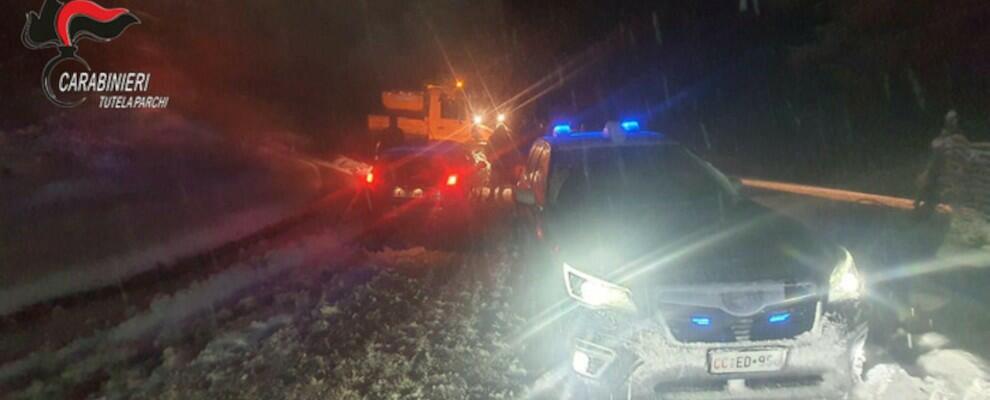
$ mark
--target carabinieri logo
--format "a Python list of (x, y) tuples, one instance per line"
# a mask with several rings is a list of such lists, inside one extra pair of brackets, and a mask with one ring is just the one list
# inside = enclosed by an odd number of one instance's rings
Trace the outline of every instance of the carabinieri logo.
[[(58, 99), (51, 83), (51, 75), (59, 64), (72, 60), (84, 66), (87, 72), (79, 73), (62, 73), (59, 79), (59, 91), (64, 92), (86, 92), (147, 91), (150, 75), (145, 73), (93, 73), (88, 63), (79, 54), (78, 44), (83, 38), (106, 43), (121, 35), (131, 25), (140, 23), (139, 19), (126, 8), (105, 8), (90, 0), (45, 0), (39, 12), (29, 11), (22, 33), (22, 42), (29, 49), (57, 48), (58, 53), (46, 63), (42, 73), (42, 88), (46, 97), (55, 104), (62, 107), (75, 107), (86, 101), (85, 97), (70, 101)], [(134, 108), (134, 97), (127, 98), (120, 96), (101, 96), (100, 107), (125, 108), (119, 105), (125, 103)], [(141, 104), (135, 106), (144, 107), (145, 98), (139, 98)], [(163, 104), (167, 104), (166, 96)]]

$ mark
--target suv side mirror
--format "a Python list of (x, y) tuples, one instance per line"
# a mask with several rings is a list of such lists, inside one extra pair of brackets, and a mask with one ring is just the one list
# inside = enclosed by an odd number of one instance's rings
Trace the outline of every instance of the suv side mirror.
[(514, 196), (516, 203), (524, 205), (531, 206), (536, 204), (535, 193), (530, 189), (520, 188), (518, 187), (513, 190)]

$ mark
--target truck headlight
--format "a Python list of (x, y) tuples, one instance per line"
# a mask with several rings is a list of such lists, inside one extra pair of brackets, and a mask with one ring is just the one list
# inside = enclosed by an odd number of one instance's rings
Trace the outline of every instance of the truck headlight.
[(865, 290), (863, 281), (857, 269), (853, 258), (849, 252), (843, 248), (843, 255), (842, 259), (834, 269), (830, 277), (828, 298), (830, 302), (853, 300), (859, 300)]
[(621, 286), (608, 282), (577, 270), (568, 264), (563, 262), (563, 271), (565, 284), (569, 295), (591, 309), (611, 308), (624, 311), (635, 311), (636, 307), (632, 300), (630, 290)]

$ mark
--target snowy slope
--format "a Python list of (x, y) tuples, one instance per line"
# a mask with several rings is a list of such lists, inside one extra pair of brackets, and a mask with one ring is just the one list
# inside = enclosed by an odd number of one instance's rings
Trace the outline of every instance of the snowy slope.
[(244, 236), (288, 216), (319, 193), (323, 184), (319, 170), (304, 159), (297, 159), (259, 143), (237, 142), (199, 124), (164, 112), (90, 121), (68, 121), (55, 117), (32, 128), (13, 132), (0, 132), (0, 157), (11, 173), (0, 178), (0, 296), (0, 315), (7, 315), (28, 305), (69, 294), (115, 284), (133, 275), (171, 264), (179, 258), (194, 255)]

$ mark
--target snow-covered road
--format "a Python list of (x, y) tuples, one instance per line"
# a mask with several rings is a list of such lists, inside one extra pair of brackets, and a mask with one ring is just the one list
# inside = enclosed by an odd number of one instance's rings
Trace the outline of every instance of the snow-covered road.
[[(508, 306), (513, 291), (506, 281), (521, 262), (508, 240), (490, 239), (463, 252), (436, 251), (419, 247), (395, 248), (363, 245), (366, 231), (354, 223), (340, 224), (330, 212), (247, 250), (232, 266), (153, 300), (147, 307), (133, 310), (109, 326), (84, 333), (71, 341), (0, 365), (0, 397), (31, 399), (65, 398), (240, 399), (436, 399), (561, 398), (566, 392), (566, 374), (534, 376), (521, 366), (519, 350), (511, 338), (526, 327)], [(959, 330), (935, 328), (913, 334), (908, 351), (898, 339), (873, 341), (864, 381), (851, 396), (862, 400), (965, 399), (990, 399), (990, 369), (970, 342), (954, 342)], [(868, 260), (870, 248), (865, 242), (852, 247)]]
[[(417, 248), (360, 252), (354, 265), (337, 265), (319, 260), (339, 253), (340, 237), (331, 233), (310, 235), (281, 251), (273, 252), (258, 265), (233, 269), (156, 303), (149, 312), (135, 316), (94, 340), (101, 350), (70, 364), (64, 372), (46, 381), (38, 381), (16, 395), (21, 398), (59, 398), (78, 391), (98, 375), (101, 379), (86, 395), (91, 398), (212, 399), (216, 398), (283, 399), (334, 398), (458, 399), (521, 398), (533, 393), (535, 381), (527, 376), (509, 339), (522, 323), (508, 309), (506, 277), (516, 260), (505, 247), (474, 254), (457, 254)], [(916, 340), (922, 354), (913, 364), (880, 363), (871, 367), (853, 397), (862, 400), (957, 399), (990, 399), (990, 370), (976, 355), (957, 349), (942, 335), (929, 333)], [(158, 331), (153, 354), (137, 355), (129, 351), (135, 340), (160, 327), (182, 325), (185, 333)], [(559, 398), (562, 388), (549, 387), (538, 398)], [(230, 292), (244, 288), (234, 301), (216, 301)]]

